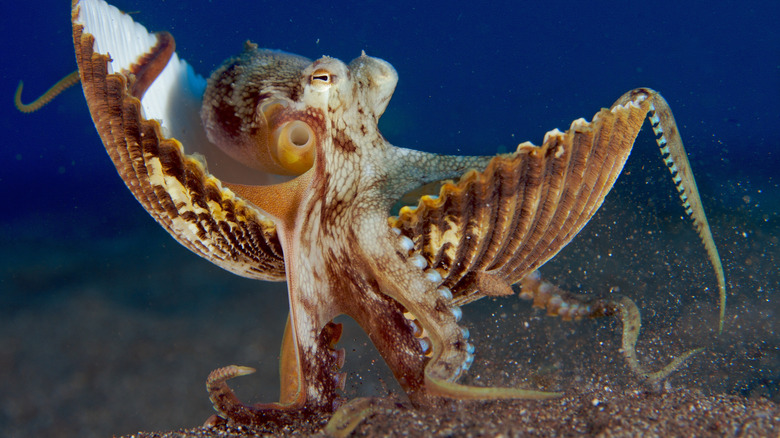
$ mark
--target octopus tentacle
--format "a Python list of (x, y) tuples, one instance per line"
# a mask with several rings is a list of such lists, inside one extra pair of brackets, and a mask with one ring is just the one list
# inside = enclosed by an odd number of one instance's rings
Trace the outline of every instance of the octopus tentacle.
[(257, 371), (253, 368), (244, 366), (230, 365), (215, 370), (210, 373), (206, 382), (206, 388), (214, 408), (222, 417), (239, 421), (244, 418), (250, 418), (253, 416), (248, 413), (249, 407), (242, 404), (233, 391), (229, 387), (225, 381), (237, 377), (249, 375)]
[(279, 402), (286, 405), (293, 404), (302, 392), (303, 382), (303, 378), (301, 371), (300, 363), (297, 356), (295, 346), (295, 340), (292, 331), (290, 315), (289, 314), (283, 335), (279, 364), (280, 384), (280, 398)]
[[(304, 419), (318, 408), (307, 404), (307, 396), (304, 390), (303, 377), (298, 372), (298, 390), (291, 393), (285, 393), (285, 378), (282, 379), (282, 394), (278, 403), (262, 403), (251, 406), (242, 403), (227, 384), (227, 380), (254, 373), (255, 369), (244, 366), (230, 365), (212, 371), (207, 379), (206, 386), (214, 408), (220, 417), (225, 419), (232, 424), (244, 424), (262, 425), (268, 423), (281, 424), (288, 423), (295, 419)], [(334, 348), (342, 333), (342, 324), (330, 323), (325, 325), (318, 340), (318, 348), (324, 351), (329, 350), (331, 359), (327, 365), (328, 371), (333, 377), (336, 386), (343, 385), (344, 377), (338, 371), (344, 363), (344, 352)], [(288, 342), (284, 342), (282, 356), (283, 361), (285, 356), (284, 349), (289, 347)]]
[(14, 100), (16, 108), (23, 113), (30, 113), (36, 111), (44, 106), (64, 91), (79, 82), (79, 72), (77, 69), (61, 79), (39, 97), (29, 104), (26, 104), (21, 101), (21, 96), (23, 88), (23, 82), (20, 81), (15, 94)]
[(609, 300), (595, 299), (582, 295), (570, 293), (559, 288), (553, 284), (543, 279), (538, 271), (534, 271), (521, 280), (519, 298), (526, 300), (532, 300), (535, 308), (545, 309), (548, 316), (559, 316), (565, 321), (582, 319), (586, 317), (595, 318), (612, 314), (614, 305)]
[[(388, 178), (383, 188), (388, 198), (398, 199), (409, 192), (431, 183), (447, 179), (458, 178), (469, 169), (483, 170), (495, 156), (461, 156), (437, 154), (397, 147), (389, 147), (386, 152), (387, 156), (385, 160), (389, 168), (387, 172)], [(414, 198), (415, 204), (420, 198)], [(436, 190), (438, 194), (438, 187), (433, 186)]]
[(390, 400), (371, 397), (360, 397), (352, 400), (342, 406), (336, 411), (323, 429), (327, 436), (338, 438), (346, 438), (364, 421), (373, 415), (382, 413), (389, 414), (396, 412), (398, 405)]
[[(427, 262), (421, 255), (410, 250), (408, 241), (401, 235), (397, 240), (401, 249), (400, 253), (405, 257), (405, 263), (400, 269), (406, 271), (400, 276), (395, 278), (396, 282), (381, 289), (404, 306), (416, 319), (427, 333), (431, 343), (431, 360), (426, 367), (426, 382), (431, 379), (456, 380), (473, 360), (473, 346), (469, 344), (458, 324), (462, 316), (462, 309), (453, 303), (453, 294), (447, 287), (442, 285), (442, 276), (438, 271), (428, 268)], [(409, 251), (405, 255), (402, 251)], [(413, 290), (417, 293), (408, 293)]]
[[(251, 406), (243, 404), (225, 382), (233, 378), (248, 375), (256, 371), (252, 368), (243, 366), (231, 365), (211, 371), (206, 384), (209, 397), (218, 416), (231, 424), (262, 426), (271, 424), (282, 425), (298, 420), (302, 420), (313, 413), (303, 405), (298, 403), (290, 405), (279, 403), (272, 403), (258, 404)], [(206, 424), (213, 424), (217, 422), (213, 419), (209, 419)]]
[(424, 368), (425, 389), (430, 395), (459, 399), (490, 399), (513, 398), (540, 399), (557, 397), (562, 394), (513, 388), (475, 387), (456, 383), (457, 379), (468, 370), (474, 359), (474, 346), (468, 342), (469, 332), (458, 324), (462, 316), (462, 310), (454, 301), (452, 291), (444, 285), (442, 276), (436, 269), (429, 269), (426, 260), (413, 247), (411, 240), (397, 232), (392, 232), (396, 239), (394, 253), (400, 256), (402, 263), (397, 263), (397, 259), (389, 259), (383, 255), (389, 252), (380, 250), (375, 256), (384, 270), (394, 273), (392, 281), (380, 284), (382, 292), (396, 300), (411, 314), (427, 336), (422, 338), (430, 342), (430, 360)]
[(424, 385), (424, 379), (422, 371), (428, 359), (425, 355), (427, 335), (410, 313), (392, 298), (378, 291), (369, 289), (359, 292), (366, 297), (362, 302), (369, 305), (353, 305), (344, 309), (345, 313), (352, 317), (365, 331), (414, 405), (419, 406), (433, 405), (433, 401), (425, 390)]
[(624, 95), (614, 104), (618, 104), (627, 99), (633, 98), (639, 93), (646, 93), (650, 102), (648, 117), (652, 125), (663, 160), (671, 174), (686, 214), (692, 219), (697, 232), (704, 246), (717, 278), (719, 295), (719, 333), (722, 332), (725, 317), (726, 297), (725, 277), (720, 257), (711, 232), (689, 161), (672, 112), (666, 100), (659, 94), (653, 90), (647, 89), (637, 89)]
[(641, 326), (641, 317), (639, 309), (633, 301), (627, 297), (620, 297), (618, 301), (614, 303), (619, 314), (623, 325), (622, 344), (622, 352), (631, 370), (639, 377), (652, 383), (663, 379), (683, 365), (688, 358), (704, 350), (702, 347), (689, 350), (676, 357), (668, 364), (655, 372), (649, 371), (639, 363), (636, 357), (636, 344)]
[(693, 355), (703, 351), (703, 347), (689, 350), (674, 358), (671, 362), (655, 372), (649, 371), (639, 363), (636, 353), (636, 345), (641, 327), (641, 314), (634, 301), (627, 297), (621, 296), (616, 300), (595, 299), (565, 291), (542, 279), (538, 271), (534, 271), (521, 281), (521, 298), (533, 301), (533, 307), (546, 309), (548, 316), (560, 316), (564, 320), (580, 319), (584, 317), (593, 318), (618, 314), (622, 324), (622, 345), (621, 351), (631, 371), (643, 380), (651, 382), (661, 381), (681, 366)]

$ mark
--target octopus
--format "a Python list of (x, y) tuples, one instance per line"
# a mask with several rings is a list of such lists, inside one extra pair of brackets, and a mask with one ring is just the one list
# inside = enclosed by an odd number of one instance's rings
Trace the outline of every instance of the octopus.
[(236, 425), (284, 424), (319, 413), (333, 414), (328, 431), (344, 435), (372, 410), (371, 400), (343, 400), (345, 350), (336, 348), (343, 328), (332, 319), (345, 313), (362, 326), (415, 408), (433, 407), (450, 400), (558, 398), (559, 393), (519, 388), (470, 386), (457, 382), (471, 367), (476, 353), (467, 329), (460, 325), (462, 306), (484, 297), (518, 294), (549, 314), (569, 319), (615, 315), (623, 322), (622, 351), (631, 371), (641, 380), (657, 381), (666, 377), (701, 348), (684, 353), (656, 372), (641, 366), (634, 351), (640, 326), (639, 310), (630, 298), (598, 299), (568, 293), (542, 279), (537, 270), (569, 243), (597, 212), (620, 173), (647, 116), (684, 208), (700, 237), (718, 280), (721, 331), (726, 298), (724, 273), (677, 126), (666, 100), (654, 90), (637, 87), (588, 120), (576, 119), (566, 131), (548, 131), (540, 147), (525, 141), (512, 153), (487, 156), (456, 156), (429, 153), (393, 146), (379, 132), (378, 123), (392, 96), (399, 77), (389, 62), (362, 54), (348, 64), (328, 56), (316, 60), (246, 44), (242, 54), (228, 60), (206, 81), (175, 53), (175, 40), (168, 32), (152, 33), (103, 0), (75, 0), (72, 8), (73, 40), (79, 70), (31, 105), (21, 103), (21, 84), (15, 99), (21, 110), (35, 110), (68, 85), (80, 82), (98, 133), (121, 178), (148, 213), (178, 241), (198, 255), (235, 274), (254, 279), (288, 282), (289, 313), (280, 353), (281, 395), (278, 402), (246, 405), (228, 387), (227, 380), (254, 372), (250, 367), (231, 365), (214, 370), (207, 379), (208, 394), (218, 415), (208, 423), (227, 422)]

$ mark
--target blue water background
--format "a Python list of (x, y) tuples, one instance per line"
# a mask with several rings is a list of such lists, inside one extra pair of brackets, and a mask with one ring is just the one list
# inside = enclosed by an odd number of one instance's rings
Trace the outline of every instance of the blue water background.
[[(777, 255), (780, 160), (780, 25), (780, 1), (535, 2), (451, 2), (367, 1), (361, 2), (159, 1), (112, 1), (151, 30), (168, 30), (176, 38), (178, 54), (205, 77), (225, 59), (240, 52), (247, 38), (263, 47), (280, 49), (312, 58), (329, 55), (347, 62), (365, 51), (394, 65), (401, 80), (379, 127), (392, 143), (400, 146), (456, 154), (486, 154), (512, 150), (525, 139), (539, 145), (545, 132), (554, 128), (565, 130), (575, 118), (591, 116), (629, 90), (643, 85), (661, 91), (676, 116), (706, 208), (718, 215), (738, 215), (751, 224), (749, 229), (713, 228), (716, 242), (769, 248)], [(75, 254), (94, 254), (83, 249), (94, 239), (120, 239), (144, 229), (158, 241), (162, 232), (131, 196), (110, 162), (95, 131), (80, 89), (76, 86), (33, 115), (19, 114), (11, 104), (17, 80), (25, 80), (24, 100), (28, 102), (76, 67), (72, 48), (69, 1), (16, 2), (5, 10), (1, 30), (5, 47), (0, 92), (0, 121), (5, 140), (0, 148), (0, 226), (4, 256), (0, 300), (2, 317), (33, 310), (56, 297), (48, 282), (43, 287), (28, 279), (17, 281), (19, 253), (32, 260), (47, 259), (35, 246), (60, 242)], [(174, 312), (190, 304), (187, 298), (164, 296), (165, 292), (142, 291), (123, 298)], [(777, 312), (777, 266), (760, 272), (767, 312)], [(661, 167), (653, 142), (644, 141), (629, 161)], [(145, 254), (129, 254), (120, 269), (145, 276), (151, 263)], [(673, 185), (665, 183), (637, 186), (637, 199), (658, 191), (673, 194)], [(775, 398), (780, 374), (776, 368), (757, 373), (764, 385), (774, 385)], [(82, 276), (97, 274), (108, 267), (98, 255)], [(745, 261), (724, 253), (726, 272)], [(667, 209), (678, 218), (683, 212), (673, 200)], [(753, 243), (749, 238), (759, 229), (766, 242)], [(710, 295), (699, 297), (711, 306), (714, 298)], [(47, 266), (40, 266), (40, 276), (47, 279)], [(708, 270), (705, 277), (711, 288), (713, 279)], [(194, 395), (205, 399), (200, 385)], [(18, 284), (31, 284), (30, 293)], [(157, 243), (149, 251), (163, 250)]]
[[(780, 132), (780, 31), (777, 26), (780, 4), (770, 1), (722, 2), (527, 2), (449, 2), (444, 6), (418, 2), (235, 2), (115, 1), (116, 5), (153, 30), (168, 30), (175, 36), (179, 54), (205, 76), (224, 59), (241, 51), (244, 40), (314, 58), (327, 54), (349, 62), (363, 50), (392, 63), (400, 75), (398, 88), (382, 122), (383, 133), (396, 145), (465, 154), (513, 148), (522, 141), (540, 142), (544, 132), (553, 128), (565, 129), (574, 118), (588, 117), (633, 87), (648, 86), (660, 91), (668, 100), (679, 123), (702, 191), (715, 194), (726, 179), (765, 181), (777, 175)], [(2, 30), (7, 49), (1, 72), (6, 84), (0, 91), (3, 130), (6, 141), (0, 153), (0, 189), (7, 208), (3, 218), (78, 206), (88, 207), (127, 200), (96, 138), (80, 92), (75, 88), (32, 117), (21, 117), (10, 104), (17, 80), (26, 80), (25, 98), (30, 100), (74, 68), (67, 0), (17, 3), (13, 15), (7, 14)], [(91, 201), (81, 194), (92, 192)]]

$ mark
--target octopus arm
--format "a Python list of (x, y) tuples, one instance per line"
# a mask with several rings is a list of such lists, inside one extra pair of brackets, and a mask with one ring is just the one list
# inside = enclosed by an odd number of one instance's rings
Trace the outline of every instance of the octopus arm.
[(523, 142), (514, 153), (496, 156), (482, 169), (470, 169), (456, 181), (443, 183), (437, 196), (422, 196), (416, 206), (402, 207), (397, 217), (389, 217), (389, 224), (414, 243), (414, 251), (425, 259), (429, 265), (441, 273), (444, 285), (452, 290), (456, 303), (463, 304), (485, 296), (506, 294), (508, 286), (516, 283), (550, 259), (574, 238), (600, 207), (625, 164), (644, 119), (648, 114), (667, 162), (687, 212), (692, 216), (717, 275), (721, 293), (721, 322), (725, 303), (725, 289), (720, 259), (715, 248), (687, 159), (670, 110), (661, 96), (649, 89), (636, 89), (620, 98), (611, 109), (601, 109), (590, 122), (581, 119), (574, 121), (566, 132), (548, 131), (541, 147)]
[(147, 211), (179, 242), (197, 254), (230, 271), (245, 277), (278, 281), (285, 280), (284, 258), (275, 223), (265, 213), (239, 198), (208, 171), (203, 160), (185, 152), (185, 144), (190, 152), (198, 149), (196, 145), (205, 141), (196, 108), (204, 82), (172, 50), (173, 40), (169, 34), (152, 34), (121, 11), (99, 0), (80, 0), (73, 3), (72, 15), (74, 44), (82, 87), (96, 128), (111, 159), (127, 186)]
[(388, 177), (384, 190), (388, 198), (399, 199), (405, 204), (416, 203), (423, 194), (436, 194), (445, 180), (458, 178), (467, 171), (473, 169), (481, 171), (485, 169), (494, 156), (461, 156), (437, 154), (398, 147), (389, 147), (387, 151), (387, 155), (384, 161), (389, 166)]

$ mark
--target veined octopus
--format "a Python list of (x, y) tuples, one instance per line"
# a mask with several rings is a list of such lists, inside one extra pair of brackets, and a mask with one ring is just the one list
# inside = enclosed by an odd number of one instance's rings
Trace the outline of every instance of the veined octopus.
[[(338, 412), (329, 428), (344, 434), (365, 411), (342, 406), (344, 350), (335, 349), (342, 328), (331, 321), (340, 314), (349, 315), (365, 330), (415, 407), (433, 406), (445, 399), (548, 398), (560, 394), (514, 388), (474, 387), (457, 383), (473, 362), (475, 352), (467, 330), (460, 326), (461, 306), (486, 296), (513, 295), (512, 285), (520, 283), (522, 295), (550, 313), (567, 319), (617, 314), (623, 322), (623, 353), (634, 373), (647, 380), (661, 380), (698, 349), (687, 352), (656, 373), (639, 366), (634, 349), (640, 325), (639, 313), (632, 300), (589, 300), (564, 292), (541, 280), (536, 269), (557, 254), (595, 214), (620, 173), (647, 115), (682, 201), (704, 245), (719, 283), (721, 330), (725, 306), (725, 282), (721, 264), (672, 113), (662, 96), (646, 87), (632, 90), (589, 120), (576, 119), (566, 132), (549, 131), (540, 147), (524, 142), (512, 153), (490, 156), (454, 156), (433, 154), (392, 146), (376, 127), (395, 89), (398, 75), (388, 62), (362, 54), (348, 65), (327, 56), (316, 61), (247, 44), (242, 54), (224, 63), (206, 82), (175, 54), (173, 37), (167, 33), (151, 34), (125, 14), (101, 0), (73, 1), (73, 37), (79, 70), (41, 99), (43, 103), (79, 77), (96, 127), (121, 177), (145, 209), (178, 241), (197, 254), (238, 275), (269, 281), (287, 281), (290, 311), (281, 354), (281, 398), (276, 404), (242, 405), (225, 382), (253, 370), (237, 365), (217, 369), (208, 377), (207, 388), (218, 415), (232, 424), (250, 425), (285, 422), (317, 412)], [(401, 198), (416, 195), (420, 199), (391, 217), (392, 208)], [(217, 165), (222, 181), (208, 172), (204, 156)], [(21, 104), (21, 86), (16, 96), (19, 109), (34, 110), (42, 103)], [(247, 167), (229, 167), (227, 156)]]

